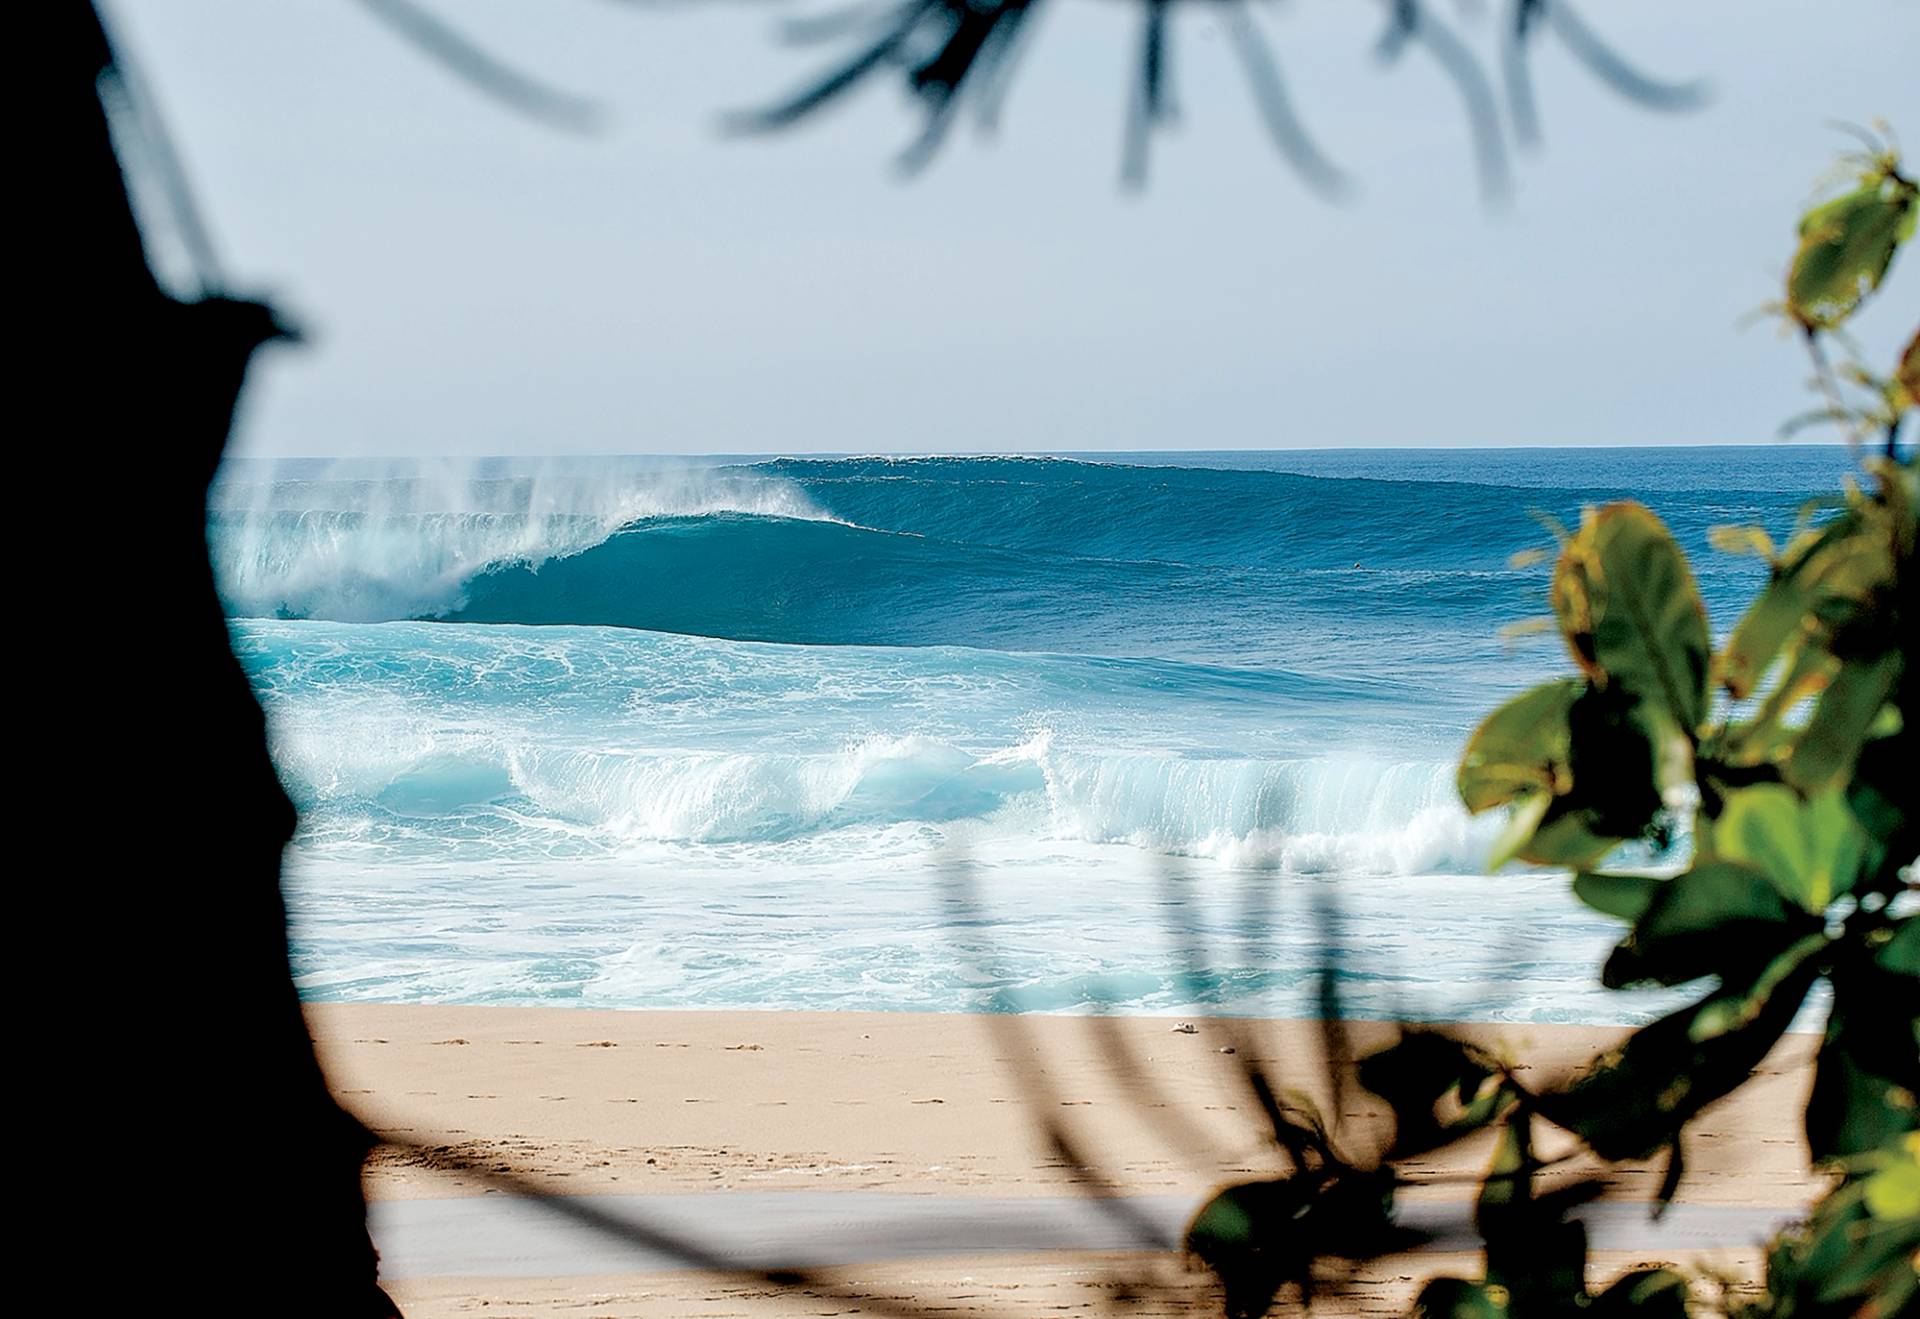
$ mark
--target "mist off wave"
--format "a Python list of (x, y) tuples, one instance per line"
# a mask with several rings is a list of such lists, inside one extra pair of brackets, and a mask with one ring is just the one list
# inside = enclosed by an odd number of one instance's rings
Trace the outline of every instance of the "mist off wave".
[[(1715, 522), (1788, 516), (1804, 453), (1578, 458), (1520, 467), (1496, 455), (1394, 464), (1356, 455), (1248, 455), (1100, 463), (1056, 458), (241, 464), (215, 488), (208, 535), (239, 654), (269, 713), (276, 762), (303, 815), (291, 862), (301, 982), (316, 996), (686, 1006), (1306, 1010), (1308, 953), (1252, 949), (1198, 982), (1169, 943), (1169, 875), (1201, 884), (1191, 915), (1238, 939), (1214, 906), (1251, 882), (1330, 884), (1363, 913), (1354, 1001), (1382, 1010), (1545, 1016), (1621, 1011), (1569, 998), (1610, 934), (1548, 879), (1483, 875), (1492, 823), (1466, 819), (1451, 786), (1460, 741), (1491, 703), (1559, 665), (1551, 649), (1516, 650), (1498, 641), (1500, 625), (1539, 611), (1541, 581), (1507, 560), (1542, 537), (1530, 509), (1572, 519), (1583, 502), (1643, 492), (1693, 549)], [(996, 943), (961, 963), (940, 916), (941, 865), (964, 854), (994, 896)], [(1550, 950), (1497, 973), (1477, 963), (1517, 903)], [(1702, 559), (1702, 591), (1724, 620), (1753, 565)]]

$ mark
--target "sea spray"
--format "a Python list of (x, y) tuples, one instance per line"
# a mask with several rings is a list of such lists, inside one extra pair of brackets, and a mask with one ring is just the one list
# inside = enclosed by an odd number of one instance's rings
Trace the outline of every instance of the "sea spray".
[[(1070, 657), (1032, 657), (991, 670), (974, 687), (946, 670), (959, 656), (931, 655), (917, 674), (886, 652), (840, 652), (802, 676), (785, 667), (809, 658), (791, 648), (613, 634), (419, 625), (323, 625), (332, 645), (315, 646), (317, 625), (257, 623), (238, 627), (241, 648), (267, 697), (278, 760), (296, 801), (322, 824), (361, 812), (426, 822), (493, 816), (500, 839), (562, 827), (611, 851), (633, 842), (754, 843), (846, 832), (919, 824), (973, 821), (988, 832), (1133, 846), (1173, 854), (1315, 871), (1341, 864), (1371, 872), (1472, 868), (1484, 851), (1453, 799), (1448, 762), (1256, 755), (1222, 749), (1141, 745), (1138, 732), (1061, 707), (1060, 695), (1084, 686), (1085, 664)], [(1109, 709), (1186, 713), (1190, 735), (1212, 724), (1229, 739), (1240, 702), (1219, 709), (1202, 689), (1183, 693), (1162, 666), (1135, 670), (1136, 689), (1120, 691), (1106, 671)], [(916, 724), (937, 731), (873, 732), (839, 742), (812, 729), (826, 715), (836, 722)], [(644, 700), (625, 692), (605, 651), (626, 652), (626, 673), (650, 681)], [(1049, 714), (1077, 731), (1032, 726)], [(438, 664), (415, 658), (438, 640)], [(582, 677), (596, 690), (568, 691)]]
[[(1659, 506), (1696, 560), (1715, 627), (1724, 630), (1764, 564), (1705, 552), (1706, 527), (1725, 521), (1791, 525), (1798, 491), (1824, 485), (1844, 453), (1771, 450), (1543, 456), (1271, 454), (1111, 462), (995, 458), (236, 465), (216, 488), (210, 533), (240, 659), (267, 709), (275, 760), (303, 819), (288, 859), (296, 967), (315, 997), (691, 1007), (1311, 1011), (1323, 936), (1337, 939), (1348, 1007), (1382, 1015), (1578, 1019), (1643, 1010), (1627, 999), (1579, 995), (1618, 928), (1569, 899), (1563, 875), (1484, 870), (1494, 820), (1467, 820), (1453, 799), (1452, 769), (1467, 731), (1500, 696), (1563, 666), (1551, 644), (1504, 644), (1499, 629), (1538, 610), (1540, 580), (1507, 560), (1542, 537), (1530, 509), (1573, 518), (1583, 503), (1637, 491)], [(1174, 928), (1198, 939), (1206, 964), (1191, 966)]]
[(727, 513), (786, 519), (820, 519), (826, 516), (799, 487), (783, 479), (740, 469), (651, 464), (639, 469), (607, 470), (555, 461), (500, 471), (498, 462), (421, 459), (380, 463), (349, 461), (244, 467), (225, 474), (210, 496), (210, 537), (217, 580), (231, 613), (255, 616), (312, 617), (357, 621), (435, 616), (460, 607), (473, 578), (508, 567), (532, 568), (588, 550), (624, 527), (662, 518), (695, 518)]
[[(816, 645), (957, 646), (1203, 661), (1238, 671), (1277, 665), (1362, 681), (1396, 681), (1423, 666), (1447, 670), (1433, 686), (1448, 690), (1461, 659), (1499, 666), (1498, 629), (1537, 607), (1537, 582), (1509, 565), (1510, 553), (1540, 540), (1533, 508), (1572, 520), (1593, 492), (1573, 485), (1514, 489), (1494, 481), (1334, 479), (1295, 472), (1040, 459), (794, 459), (741, 464), (622, 460), (239, 464), (215, 488), (209, 532), (220, 590), (232, 615), (361, 621), (427, 618), (485, 623), (580, 624)], [(1710, 525), (1774, 507), (1780, 521), (1792, 515), (1783, 495), (1742, 489), (1757, 463), (1701, 465), (1718, 482), (1667, 504), (1677, 535), (1699, 544)], [(1703, 555), (1700, 580), (1711, 606), (1738, 599), (1762, 564)], [(1512, 469), (1480, 464), (1490, 478)]]

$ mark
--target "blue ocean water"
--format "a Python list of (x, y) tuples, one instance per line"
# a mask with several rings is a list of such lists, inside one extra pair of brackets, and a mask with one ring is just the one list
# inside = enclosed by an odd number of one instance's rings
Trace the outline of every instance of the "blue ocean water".
[(1559, 875), (1484, 872), (1492, 823), (1466, 819), (1451, 792), (1462, 739), (1493, 702), (1565, 665), (1551, 638), (1510, 645), (1499, 629), (1544, 611), (1544, 569), (1508, 566), (1593, 502), (1630, 495), (1659, 510), (1692, 554), (1717, 630), (1728, 627), (1762, 567), (1706, 549), (1709, 526), (1756, 519), (1783, 533), (1808, 495), (1835, 489), (1851, 458), (1833, 447), (1510, 451), (1311, 451), (987, 458), (643, 459), (233, 463), (215, 489), (209, 535), (237, 649), (268, 711), (276, 761), (304, 821), (288, 863), (298, 978), (311, 998), (616, 1006), (1303, 1012), (1329, 947), (1351, 1011), (1438, 1017), (1622, 1021), (1658, 1003), (1592, 987), (1614, 925), (1573, 903)]

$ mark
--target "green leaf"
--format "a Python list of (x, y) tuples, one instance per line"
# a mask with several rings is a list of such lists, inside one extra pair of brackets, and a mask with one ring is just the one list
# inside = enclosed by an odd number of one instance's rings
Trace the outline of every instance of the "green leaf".
[(1557, 795), (1570, 786), (1568, 713), (1584, 685), (1576, 680), (1561, 680), (1539, 686), (1500, 705), (1470, 737), (1458, 772), (1458, 791), (1468, 811), (1478, 813), (1531, 794)]
[(1646, 910), (1607, 961), (1601, 978), (1609, 989), (1649, 982), (1671, 986), (1716, 973), (1736, 984), (1749, 979), (1797, 939), (1820, 926), (1810, 917), (1798, 917), (1765, 875), (1749, 866), (1724, 862), (1705, 862), (1658, 886)]
[(1777, 1315), (1889, 1316), (1909, 1313), (1917, 1275), (1912, 1259), (1920, 1249), (1920, 1216), (1886, 1219), (1869, 1212), (1864, 1193), (1865, 1180), (1910, 1153), (1890, 1147), (1863, 1160), (1862, 1175), (1843, 1183), (1816, 1203), (1807, 1223), (1778, 1237), (1768, 1253), (1767, 1290), (1772, 1306), (1768, 1312)]
[(1280, 1290), (1290, 1284), (1306, 1292), (1311, 1286), (1311, 1266), (1318, 1257), (1365, 1259), (1410, 1248), (1425, 1238), (1393, 1224), (1394, 1173), (1391, 1168), (1366, 1171), (1337, 1166), (1331, 1170), (1244, 1183), (1224, 1188), (1199, 1210), (1186, 1231), (1186, 1246), (1215, 1272), (1221, 1282), (1228, 1315), (1234, 1319), (1254, 1319), (1267, 1313)]
[(1863, 1199), (1868, 1212), (1877, 1218), (1888, 1220), (1911, 1220), (1920, 1218), (1920, 1137), (1910, 1137), (1904, 1144), (1904, 1154), (1871, 1175), (1863, 1185)]
[(1509, 1319), (1509, 1294), (1504, 1287), (1452, 1278), (1440, 1278), (1427, 1283), (1418, 1296), (1413, 1312), (1417, 1319)]
[[(1546, 845), (1537, 837), (1540, 826), (1559, 799), (1537, 792), (1522, 797), (1509, 813), (1508, 818), (1491, 846), (1487, 863), (1488, 872), (1497, 871), (1525, 851), (1538, 852)], [(1575, 850), (1585, 851), (1589, 847), (1602, 854), (1612, 845), (1610, 840), (1594, 840)]]
[[(1910, 722), (1893, 736), (1871, 739), (1862, 749), (1846, 792), (1847, 804), (1857, 820), (1879, 846), (1881, 861), (1888, 857), (1913, 857), (1920, 850), (1920, 806), (1913, 789), (1914, 766), (1920, 763), (1920, 737)], [(1883, 874), (1882, 888), (1894, 879)]]
[(1627, 1273), (1619, 1278), (1593, 1301), (1585, 1313), (1595, 1319), (1689, 1319), (1689, 1291), (1686, 1278), (1669, 1268), (1654, 1268)]
[(1566, 715), (1569, 735), (1569, 783), (1560, 796), (1552, 799), (1529, 838), (1518, 834), (1526, 821), (1518, 812), (1503, 842), (1528, 861), (1580, 869), (1596, 865), (1623, 840), (1643, 836), (1653, 828), (1662, 806), (1659, 758), (1647, 727), (1645, 705), (1617, 689), (1605, 690), (1589, 685), (1573, 702)]
[(1804, 1115), (1810, 1150), (1817, 1161), (1850, 1159), (1889, 1146), (1920, 1125), (1920, 1025), (1914, 1017), (1920, 1000), (1913, 975), (1884, 966), (1870, 943), (1843, 946), (1830, 972), (1834, 1001), (1817, 1061), (1813, 1088)]
[(1791, 1023), (1816, 975), (1816, 964), (1808, 959), (1761, 1001), (1744, 1024), (1697, 1041), (1692, 1035), (1697, 1018), (1726, 999), (1748, 1002), (1747, 986), (1719, 993), (1637, 1030), (1625, 1043), (1601, 1057), (1587, 1073), (1562, 1090), (1538, 1096), (1536, 1111), (1585, 1140), (1602, 1159), (1617, 1160), (1646, 1158), (1677, 1139), (1682, 1129), (1700, 1110), (1744, 1083)]
[(1915, 335), (1909, 340), (1895, 369), (1894, 384), (1897, 392), (1891, 402), (1897, 413), (1913, 407), (1920, 407), (1920, 330), (1916, 330)]
[(1695, 1019), (1689, 1035), (1696, 1042), (1703, 1042), (1745, 1027), (1760, 1016), (1781, 986), (1793, 978), (1830, 947), (1832, 940), (1823, 930), (1806, 935), (1772, 958), (1747, 989), (1740, 993), (1722, 995), (1705, 1005)]
[[(1818, 1057), (1815, 1085), (1805, 1118), (1815, 1161), (1846, 1158), (1874, 1148), (1913, 1128), (1915, 1120), (1913, 1092), (1888, 1081), (1869, 1066), (1872, 1058), (1839, 1041), (1829, 1041)], [(1910, 1032), (1901, 1043), (1910, 1050), (1917, 1047)]]
[(1749, 720), (1729, 726), (1724, 733), (1724, 755), (1729, 764), (1744, 766), (1779, 763), (1789, 755), (1800, 731), (1788, 725), (1787, 719), (1801, 703), (1824, 689), (1839, 666), (1825, 651), (1810, 645), (1796, 646), (1790, 662), (1770, 688), (1764, 701)]
[(1781, 784), (1760, 784), (1726, 793), (1720, 813), (1710, 826), (1710, 852), (1715, 858), (1747, 865), (1763, 873), (1784, 898), (1809, 912), (1822, 912), (1836, 898), (1850, 891), (1877, 851), (1839, 791), (1828, 791), (1808, 801)]
[(1847, 661), (1841, 667), (1819, 699), (1812, 716), (1785, 763), (1783, 773), (1787, 781), (1807, 795), (1845, 785), (1880, 712), (1901, 672), (1902, 658), (1898, 651), (1887, 652), (1870, 661)]
[(1858, 189), (1810, 210), (1799, 223), (1800, 242), (1789, 271), (1786, 288), (1788, 313), (1808, 329), (1829, 329), (1845, 321), (1881, 282), (1901, 242), (1913, 232), (1915, 185), (1885, 172), (1870, 175)]
[(1777, 550), (1771, 537), (1762, 526), (1751, 524), (1732, 524), (1709, 527), (1708, 541), (1716, 550), (1731, 555), (1752, 555), (1771, 562), (1777, 557)]
[[(1434, 1031), (1408, 1030), (1395, 1043), (1360, 1060), (1356, 1076), (1363, 1087), (1387, 1101), (1395, 1116), (1396, 1127), (1391, 1149), (1395, 1158), (1424, 1152), (1496, 1117), (1511, 1101), (1511, 1094), (1482, 1094), (1486, 1082), (1496, 1073), (1492, 1060), (1475, 1047)], [(1455, 1118), (1443, 1122), (1435, 1109), (1451, 1093), (1458, 1097), (1465, 1109)]]
[(1508, 1308), (1519, 1314), (1572, 1313), (1589, 1299), (1585, 1283), (1588, 1249), (1585, 1225), (1568, 1217), (1572, 1210), (1601, 1192), (1601, 1186), (1593, 1180), (1578, 1181), (1543, 1192), (1537, 1192), (1535, 1174), (1540, 1165), (1533, 1151), (1530, 1115), (1522, 1111), (1499, 1132), (1494, 1155), (1476, 1204), (1475, 1222), (1484, 1243), (1485, 1279), (1506, 1289)]
[(1209, 1249), (1225, 1249), (1248, 1246), (1253, 1238), (1255, 1220), (1249, 1194), (1244, 1187), (1234, 1186), (1219, 1192), (1200, 1209), (1189, 1225), (1186, 1236), (1189, 1247), (1204, 1256)]
[(1710, 647), (1706, 612), (1684, 554), (1660, 520), (1639, 503), (1625, 501), (1587, 512), (1578, 534), (1564, 547), (1556, 569), (1550, 597), (1573, 656), (1597, 686), (1615, 686), (1663, 713), (1677, 734), (1694, 740), (1707, 714)]
[(1511, 852), (1498, 856), (1502, 862), (1516, 856), (1539, 865), (1578, 867), (1595, 865), (1623, 841), (1620, 835), (1596, 832), (1594, 812), (1570, 806), (1564, 797), (1550, 800), (1537, 826), (1527, 838), (1518, 838), (1518, 829), (1526, 823), (1525, 817), (1517, 813), (1510, 827), (1514, 834), (1512, 838), (1503, 837), (1501, 845), (1511, 847)]
[(1603, 690), (1577, 680), (1563, 680), (1537, 687), (1506, 702), (1474, 732), (1463, 755), (1457, 781), (1463, 803), (1474, 813), (1511, 803), (1514, 809), (1494, 849), (1492, 867), (1518, 856), (1535, 863), (1580, 868), (1595, 865), (1620, 842), (1646, 833), (1662, 807), (1659, 758), (1649, 733), (1646, 706), (1621, 689)]
[(1811, 603), (1807, 584), (1798, 573), (1780, 573), (1773, 578), (1739, 621), (1720, 655), (1718, 667), (1719, 679), (1735, 699), (1747, 699), (1789, 638), (1806, 625)]
[(1734, 629), (1718, 660), (1718, 677), (1737, 700), (1751, 695), (1782, 648), (1792, 653), (1796, 635), (1817, 631), (1820, 617), (1833, 615), (1840, 606), (1864, 603), (1892, 574), (1884, 527), (1853, 508), (1818, 527), (1796, 536), (1779, 560), (1767, 585)]
[(1885, 944), (1881, 946), (1876, 955), (1876, 962), (1883, 969), (1899, 976), (1920, 977), (1920, 917), (1908, 917), (1898, 923)]
[(1654, 900), (1665, 881), (1647, 875), (1583, 872), (1575, 876), (1572, 887), (1576, 897), (1598, 911), (1631, 922), (1638, 921)]
[(1289, 1284), (1302, 1285), (1312, 1262), (1310, 1248), (1301, 1240), (1288, 1241), (1287, 1226), (1305, 1213), (1315, 1189), (1307, 1177), (1293, 1177), (1231, 1186), (1216, 1194), (1196, 1215), (1186, 1231), (1185, 1246), (1220, 1278), (1227, 1319), (1256, 1319), (1267, 1314), (1280, 1290)]
[[(1494, 846), (1489, 868), (1496, 868), (1517, 856), (1541, 864), (1578, 866), (1594, 864), (1624, 838), (1637, 834), (1660, 803), (1649, 788), (1631, 792), (1651, 771), (1652, 757), (1643, 735), (1614, 712), (1621, 702), (1573, 678), (1542, 685), (1505, 702), (1470, 737), (1456, 780), (1463, 804), (1474, 814), (1510, 803), (1514, 809)], [(1583, 752), (1594, 769), (1591, 791), (1576, 793), (1576, 750)], [(1625, 759), (1629, 772), (1621, 775), (1618, 762)]]

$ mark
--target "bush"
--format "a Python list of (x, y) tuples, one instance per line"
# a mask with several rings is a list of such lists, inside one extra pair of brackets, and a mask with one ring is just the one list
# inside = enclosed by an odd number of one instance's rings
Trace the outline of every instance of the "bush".
[[(1599, 1190), (1592, 1182), (1541, 1190), (1535, 1129), (1557, 1125), (1607, 1162), (1666, 1156), (1656, 1213), (1683, 1183), (1682, 1134), (1702, 1109), (1742, 1086), (1824, 981), (1832, 995), (1804, 1124), (1813, 1158), (1834, 1180), (1805, 1223), (1770, 1245), (1764, 1297), (1728, 1308), (1743, 1315), (1887, 1317), (1914, 1312), (1920, 1256), (1920, 931), (1912, 866), (1920, 846), (1920, 744), (1914, 729), (1915, 546), (1920, 497), (1913, 456), (1899, 456), (1900, 427), (1920, 403), (1920, 332), (1885, 378), (1851, 357), (1836, 369), (1827, 345), (1882, 282), (1920, 212), (1920, 193), (1893, 151), (1870, 138), (1868, 153), (1848, 158), (1852, 189), (1806, 213), (1778, 312), (1808, 346), (1824, 403), (1805, 419), (1838, 423), (1879, 451), (1861, 461), (1867, 484), (1809, 504), (1783, 547), (1759, 527), (1717, 528), (1716, 548), (1765, 557), (1770, 578), (1718, 650), (1686, 556), (1654, 513), (1631, 501), (1588, 510), (1577, 530), (1561, 533), (1548, 599), (1577, 673), (1523, 692), (1492, 713), (1468, 741), (1457, 784), (1470, 811), (1508, 810), (1497, 858), (1572, 869), (1575, 894), (1628, 926), (1600, 974), (1607, 987), (1708, 984), (1696, 1002), (1640, 1029), (1563, 1086), (1531, 1090), (1500, 1059), (1436, 1031), (1415, 1031), (1357, 1064), (1357, 1079), (1393, 1110), (1396, 1139), (1374, 1167), (1345, 1160), (1310, 1107), (1273, 1105), (1269, 1115), (1294, 1167), (1285, 1177), (1223, 1190), (1193, 1221), (1188, 1245), (1221, 1275), (1230, 1314), (1261, 1315), (1289, 1283), (1310, 1296), (1317, 1262), (1380, 1255), (1407, 1243), (1395, 1222), (1396, 1163), (1491, 1128), (1498, 1152), (1480, 1187), (1475, 1224), (1484, 1244), (1484, 1275), (1428, 1283), (1416, 1307), (1425, 1316), (1685, 1314), (1698, 1289), (1673, 1269), (1640, 1269), (1590, 1293), (1584, 1230), (1569, 1212)], [(1631, 841), (1667, 846), (1683, 829), (1692, 841), (1687, 869), (1667, 877), (1607, 865)]]

